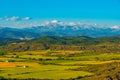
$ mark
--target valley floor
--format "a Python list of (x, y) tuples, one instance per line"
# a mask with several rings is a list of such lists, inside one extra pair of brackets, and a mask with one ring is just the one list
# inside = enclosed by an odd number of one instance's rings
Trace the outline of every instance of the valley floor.
[(8, 53), (5, 55), (1, 55), (0, 58), (0, 79), (33, 79), (52, 80), (120, 80), (120, 55), (119, 53), (115, 54), (116, 53), (112, 53), (106, 54), (108, 53), (98, 54), (84, 54), (84, 52), (80, 51), (55, 51), (45, 50), (42, 50), (38, 51), (32, 51), (18, 52)]

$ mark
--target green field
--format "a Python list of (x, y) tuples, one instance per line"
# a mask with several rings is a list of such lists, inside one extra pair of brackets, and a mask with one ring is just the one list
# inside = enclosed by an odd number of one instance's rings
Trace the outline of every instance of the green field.
[(60, 79), (64, 79), (75, 78), (79, 76), (88, 76), (93, 74), (88, 72), (82, 71), (73, 71), (68, 69), (73, 69), (81, 67), (79, 66), (65, 66), (51, 65), (37, 65), (39, 66), (27, 67), (29, 68), (18, 67), (6, 69), (2, 69), (1, 74), (1, 76), (3, 76), (7, 78), (13, 78), (22, 79), (20, 78), (24, 79), (25, 77), (25, 79), (29, 78), (44, 79), (56, 79), (56, 80)]
[[(59, 80), (61, 79), (66, 80), (64, 79), (70, 80), (75, 79), (88, 80), (102, 80), (107, 76), (109, 75), (114, 77), (116, 79), (114, 76), (118, 71), (119, 73), (119, 67), (116, 67), (120, 62), (120, 54), (116, 54), (112, 53), (108, 54), (104, 53), (105, 54), (88, 55), (90, 54), (83, 55), (83, 52), (69, 51), (53, 51), (49, 52), (44, 50), (42, 51), (31, 51), (21, 52), (9, 53), (5, 55), (0, 56), (0, 79), (4, 78), (7, 79), (48, 79)], [(112, 68), (115, 67), (115, 71), (113, 72), (115, 73), (107, 72), (107, 69)], [(105, 74), (101, 74), (101, 71), (103, 70)], [(13, 60), (13, 62), (9, 62), (10, 61), (8, 60)], [(106, 66), (109, 65), (109, 64), (114, 66)], [(101, 67), (102, 65), (104, 68), (104, 69)], [(99, 75), (99, 76), (96, 75), (100, 74)], [(72, 52), (72, 57), (71, 55)], [(7, 62), (5, 61), (9, 61)], [(100, 77), (102, 78), (99, 78)]]

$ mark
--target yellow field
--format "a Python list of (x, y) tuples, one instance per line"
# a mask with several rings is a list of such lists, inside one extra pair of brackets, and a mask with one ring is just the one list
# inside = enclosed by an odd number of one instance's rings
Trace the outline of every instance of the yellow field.
[(34, 63), (24, 62), (0, 62), (0, 68), (13, 68), (19, 66), (19, 67), (28, 66), (38, 66), (39, 64), (38, 63)]
[(35, 55), (47, 54), (49, 52), (55, 53), (68, 54), (73, 54), (79, 52), (83, 52), (81, 51), (66, 50), (55, 50), (57, 51), (53, 50), (55, 51), (49, 50), (39, 50), (35, 51), (30, 51), (20, 52), (8, 53), (10, 55), (11, 54), (24, 55), (32, 54)]
[(120, 60), (113, 60), (109, 61), (76, 61), (66, 62), (62, 62), (58, 64), (65, 65), (75, 65), (88, 64), (94, 64), (92, 65), (97, 64), (104, 64), (116, 62), (120, 62)]
[[(81, 77), (91, 76), (95, 74), (94, 72), (87, 71), (83, 70), (85, 69), (81, 70), (83, 68), (89, 67), (89, 63), (92, 66), (100, 65), (103, 64), (103, 65), (109, 63), (120, 62), (120, 54), (105, 54), (89, 55), (90, 54), (83, 55), (79, 55), (79, 54), (83, 54), (79, 51), (65, 51), (59, 50), (61, 51), (40, 50), (42, 51), (30, 51), (20, 52), (8, 53), (7, 55), (1, 56), (0, 57), (0, 76), (7, 78), (28, 79), (28, 78), (43, 79), (52, 79), (54, 80), (67, 79)], [(14, 60), (14, 62), (5, 62), (9, 60)], [(74, 54), (72, 56), (70, 56), (68, 55), (71, 54), (69, 55)], [(78, 56), (74, 56), (75, 53)]]

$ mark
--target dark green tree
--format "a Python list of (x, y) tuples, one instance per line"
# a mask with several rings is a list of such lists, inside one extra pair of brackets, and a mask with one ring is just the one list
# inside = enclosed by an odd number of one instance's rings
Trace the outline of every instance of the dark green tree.
[(0, 51), (0, 55), (4, 55), (4, 52)]

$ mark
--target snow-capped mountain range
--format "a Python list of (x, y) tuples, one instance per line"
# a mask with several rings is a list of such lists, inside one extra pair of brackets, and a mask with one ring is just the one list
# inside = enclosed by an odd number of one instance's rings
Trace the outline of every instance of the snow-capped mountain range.
[(51, 20), (53, 21), (47, 21), (38, 25), (33, 25), (32, 27), (22, 28), (16, 28), (0, 27), (0, 37), (3, 38), (14, 38), (25, 39), (38, 38), (42, 36), (82, 36), (97, 37), (112, 36), (120, 35), (120, 26), (117, 25), (113, 26), (102, 25), (94, 24), (86, 24), (82, 23), (66, 22), (67, 23), (55, 20)]

